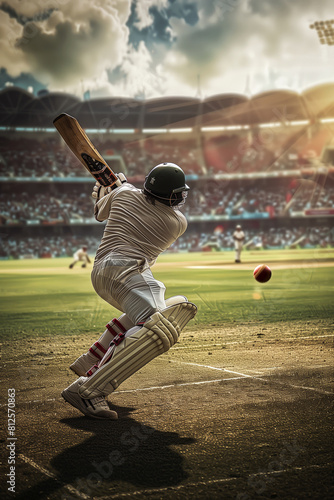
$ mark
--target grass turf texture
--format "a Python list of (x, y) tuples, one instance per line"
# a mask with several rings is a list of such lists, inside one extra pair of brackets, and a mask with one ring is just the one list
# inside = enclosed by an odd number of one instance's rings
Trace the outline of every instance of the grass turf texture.
[[(246, 323), (270, 323), (283, 321), (325, 319), (333, 317), (334, 307), (332, 298), (334, 277), (334, 250), (306, 250), (246, 252), (242, 253), (243, 265), (233, 266), (233, 252), (177, 254), (163, 254), (152, 269), (155, 278), (165, 283), (167, 288), (166, 297), (179, 294), (185, 295), (198, 306), (198, 314), (188, 327), (194, 330), (216, 328), (225, 324)], [(0, 319), (1, 323), (1, 338), (6, 340), (62, 334), (75, 335), (103, 331), (105, 323), (120, 313), (97, 296), (91, 284), (90, 277), (91, 265), (84, 269), (78, 264), (72, 271), (68, 267), (70, 259), (55, 259), (0, 261), (1, 293)], [(253, 277), (253, 268), (260, 263), (268, 264), (273, 272), (272, 280), (264, 284), (256, 282)]]

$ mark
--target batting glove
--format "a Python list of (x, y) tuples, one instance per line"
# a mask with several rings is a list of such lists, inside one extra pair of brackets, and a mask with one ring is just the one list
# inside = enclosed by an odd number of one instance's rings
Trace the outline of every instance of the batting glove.
[(92, 198), (93, 198), (97, 201), (101, 199), (103, 197), (111, 192), (111, 188), (102, 186), (99, 182), (96, 182), (94, 188), (93, 187)]

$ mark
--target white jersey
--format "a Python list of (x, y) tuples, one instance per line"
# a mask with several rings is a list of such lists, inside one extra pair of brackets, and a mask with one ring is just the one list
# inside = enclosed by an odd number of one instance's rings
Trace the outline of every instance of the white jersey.
[(87, 252), (82, 249), (80, 249), (76, 251), (73, 256), (75, 260), (82, 260), (86, 259), (87, 255)]
[(241, 230), (235, 230), (233, 234), (234, 244), (235, 244), (235, 248), (240, 248), (242, 247), (244, 242), (245, 236), (244, 232)]
[(153, 205), (147, 198), (141, 190), (126, 182), (121, 186), (99, 200), (95, 206), (95, 216), (98, 221), (107, 221), (103, 236), (94, 261), (98, 263), (110, 254), (117, 254), (138, 260), (145, 259), (151, 267), (162, 252), (169, 248), (174, 241), (186, 231), (187, 221), (184, 215), (178, 210), (158, 202)]
[(98, 221), (107, 221), (103, 236), (99, 247), (97, 251), (91, 276), (93, 285), (98, 295), (111, 305), (126, 313), (133, 324), (146, 320), (151, 314), (166, 307), (164, 296), (165, 292), (164, 284), (154, 279), (150, 269), (159, 254), (168, 248), (187, 229), (187, 220), (181, 212), (159, 202), (152, 204), (141, 190), (126, 182), (121, 186), (99, 200), (95, 206), (95, 216)]

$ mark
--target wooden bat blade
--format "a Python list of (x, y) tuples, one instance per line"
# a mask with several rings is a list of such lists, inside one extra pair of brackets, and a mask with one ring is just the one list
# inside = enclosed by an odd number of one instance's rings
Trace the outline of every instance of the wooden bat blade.
[(117, 176), (105, 161), (93, 144), (77, 120), (73, 117), (65, 113), (62, 113), (53, 120), (53, 124), (67, 145), (73, 153), (90, 174), (103, 186), (116, 186), (121, 185), (121, 182)]

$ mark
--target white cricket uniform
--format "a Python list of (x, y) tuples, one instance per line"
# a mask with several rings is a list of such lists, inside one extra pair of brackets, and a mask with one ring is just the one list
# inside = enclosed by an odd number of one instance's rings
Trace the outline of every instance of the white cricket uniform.
[(73, 256), (75, 262), (80, 261), (88, 262), (87, 258), (88, 256), (86, 251), (82, 249), (80, 249), (76, 251)]
[(154, 279), (150, 269), (159, 255), (169, 247), (180, 236), (184, 233), (187, 227), (187, 222), (185, 217), (180, 211), (156, 201), (154, 205), (149, 201), (141, 190), (128, 183), (121, 186), (99, 200), (95, 205), (95, 216), (98, 221), (107, 220), (100, 246), (97, 251), (91, 276), (93, 286), (98, 295), (110, 304), (126, 314), (134, 324), (144, 321), (155, 312), (165, 308), (165, 288), (164, 284)]
[(238, 229), (234, 231), (233, 235), (235, 251), (235, 260), (241, 261), (240, 260), (241, 252), (243, 247), (245, 236), (244, 232), (241, 230)]
[(90, 262), (89, 256), (85, 250), (81, 248), (82, 249), (77, 250), (73, 255), (73, 261), (70, 265), (70, 266), (68, 267), (73, 268), (77, 262), (82, 262), (85, 264)]

